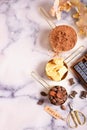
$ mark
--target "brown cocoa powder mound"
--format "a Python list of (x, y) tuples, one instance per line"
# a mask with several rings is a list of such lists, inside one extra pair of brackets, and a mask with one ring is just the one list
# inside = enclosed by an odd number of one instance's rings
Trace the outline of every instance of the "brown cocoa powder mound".
[(75, 45), (77, 41), (77, 36), (76, 32), (72, 27), (65, 25), (61, 25), (59, 26), (58, 26), (53, 29), (52, 30), (49, 35), (49, 41), (52, 48), (54, 52), (59, 53), (59, 52), (71, 50)]

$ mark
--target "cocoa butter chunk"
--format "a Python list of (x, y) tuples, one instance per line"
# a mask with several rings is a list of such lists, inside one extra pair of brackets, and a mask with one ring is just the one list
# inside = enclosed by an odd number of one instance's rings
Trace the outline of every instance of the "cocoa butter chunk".
[(81, 91), (80, 98), (85, 99), (83, 98), (87, 98), (87, 91)]
[(48, 94), (46, 92), (42, 91), (39, 93), (43, 96), (47, 96)]
[(70, 78), (69, 81), (70, 86), (71, 85), (75, 84), (75, 83), (73, 78)]
[(75, 98), (75, 97), (77, 93), (76, 91), (71, 91), (71, 93), (69, 95), (70, 98)]
[(42, 105), (44, 103), (44, 99), (40, 99), (37, 103), (38, 105)]

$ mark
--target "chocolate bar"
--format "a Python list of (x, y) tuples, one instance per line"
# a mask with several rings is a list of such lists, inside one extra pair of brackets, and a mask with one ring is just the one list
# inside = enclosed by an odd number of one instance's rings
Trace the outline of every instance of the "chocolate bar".
[(82, 84), (83, 82), (85, 86), (87, 89), (87, 52), (86, 54), (76, 61), (71, 67), (71, 68), (75, 74), (82, 82)]

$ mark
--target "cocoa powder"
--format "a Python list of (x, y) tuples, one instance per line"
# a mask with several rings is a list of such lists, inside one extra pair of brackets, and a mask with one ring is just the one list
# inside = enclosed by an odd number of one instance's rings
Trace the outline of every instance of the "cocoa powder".
[(50, 33), (49, 38), (50, 44), (54, 52), (58, 53), (59, 52), (71, 50), (75, 45), (77, 40), (77, 35), (75, 31), (72, 27), (65, 25), (59, 25), (61, 26), (56, 26)]

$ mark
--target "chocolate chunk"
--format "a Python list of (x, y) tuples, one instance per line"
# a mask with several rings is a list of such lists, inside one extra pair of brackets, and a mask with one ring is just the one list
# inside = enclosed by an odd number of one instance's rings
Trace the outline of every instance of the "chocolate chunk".
[(74, 80), (72, 79), (74, 78), (70, 78), (69, 81), (70, 86), (71, 85), (75, 84)]
[(43, 96), (45, 96), (49, 95), (45, 92), (43, 91), (39, 93)]
[(69, 96), (70, 98), (74, 98), (76, 96), (77, 92), (75, 91), (71, 91), (71, 94)]
[(64, 103), (67, 99), (67, 92), (65, 88), (61, 86), (55, 86), (51, 88), (48, 94), (49, 99), (52, 104), (56, 105), (60, 105)]
[(44, 103), (44, 99), (40, 99), (37, 103), (38, 105), (42, 105)]
[(87, 91), (81, 91), (81, 93), (80, 98), (85, 99), (83, 98), (87, 98)]

